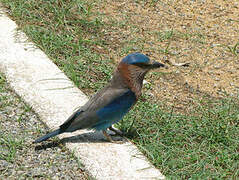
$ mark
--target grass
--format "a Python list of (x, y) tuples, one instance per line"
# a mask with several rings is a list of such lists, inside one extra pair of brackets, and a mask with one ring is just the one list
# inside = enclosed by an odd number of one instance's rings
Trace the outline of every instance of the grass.
[[(194, 69), (185, 70), (185, 78), (193, 79), (192, 86), (194, 82), (203, 86), (208, 84), (201, 83), (192, 77), (194, 72), (198, 73), (202, 72), (202, 68), (196, 68), (212, 64), (211, 59), (216, 60), (223, 54), (235, 61), (238, 50), (238, 43), (229, 42), (223, 47), (212, 46), (210, 42), (212, 36), (204, 30), (198, 31), (181, 30), (177, 27), (165, 28), (160, 24), (160, 30), (145, 26), (139, 21), (142, 16), (133, 19), (137, 12), (136, 5), (140, 6), (142, 2), (154, 13), (153, 9), (157, 6), (157, 1), (150, 1), (148, 7), (146, 1), (135, 1), (135, 11), (125, 11), (121, 8), (115, 9), (119, 13), (109, 15), (107, 11), (102, 12), (100, 7), (118, 7), (104, 1), (98, 2), (91, 0), (86, 1), (76, 0), (71, 1), (55, 0), (48, 1), (24, 0), (1, 0), (5, 7), (9, 9), (9, 14), (32, 41), (48, 55), (58, 67), (64, 71), (76, 85), (89, 96), (99, 89), (110, 79), (116, 59), (134, 51), (141, 51), (149, 54), (153, 57), (163, 57), (192, 59)], [(189, 105), (181, 105), (185, 98), (174, 100), (172, 104), (167, 104), (167, 99), (163, 99), (165, 95), (157, 86), (159, 78), (174, 75), (169, 81), (172, 85), (177, 75), (178, 69), (169, 72), (153, 72), (146, 77), (149, 82), (144, 88), (144, 94), (141, 100), (119, 125), (122, 130), (128, 132), (127, 135), (162, 173), (170, 179), (217, 179), (227, 178), (232, 179), (239, 176), (239, 169), (238, 165), (239, 155), (238, 97), (225, 96), (224, 98), (218, 98), (214, 96), (194, 96), (190, 98)], [(174, 91), (166, 90), (172, 94), (177, 94), (184, 88), (180, 87)], [(192, 109), (184, 112), (178, 110), (178, 104), (185, 109)], [(210, 55), (210, 62), (199, 62), (202, 58), (207, 60)], [(162, 98), (157, 94), (163, 94)], [(214, 57), (212, 54), (219, 55)]]
[(5, 160), (11, 162), (13, 162), (16, 156), (16, 153), (18, 149), (22, 149), (23, 147), (23, 142), (20, 140), (13, 138), (15, 137), (10, 136), (6, 136), (2, 134), (1, 133), (0, 139), (0, 143), (1, 149), (0, 158), (1, 160)]
[(227, 46), (229, 50), (229, 52), (230, 52), (236, 56), (238, 55), (239, 49), (238, 51), (239, 42), (238, 42), (233, 46)]
[[(198, 107), (189, 115), (177, 114), (172, 107), (166, 111), (162, 109), (162, 104), (154, 103), (147, 98), (147, 102), (141, 102), (129, 113), (120, 126), (123, 130), (128, 132), (128, 137), (132, 139), (137, 145), (149, 158), (155, 166), (159, 167), (163, 174), (166, 174), (168, 178), (180, 178), (184, 179), (193, 178), (199, 179), (216, 178), (235, 178), (239, 176), (239, 164), (237, 163), (239, 159), (239, 154), (238, 150), (239, 144), (239, 130), (238, 117), (239, 119), (238, 108), (239, 102), (231, 99), (215, 100), (204, 99), (198, 102)], [(130, 122), (134, 122), (133, 126)]]
[[(93, 89), (97, 89), (110, 78), (110, 75), (112, 71), (112, 67), (110, 63), (114, 62), (108, 58), (110, 57), (103, 58), (99, 54), (94, 52), (91, 48), (99, 46), (104, 43), (100, 38), (100, 33), (97, 33), (101, 30), (102, 23), (99, 18), (89, 18), (93, 4), (82, 1), (74, 1), (70, 2), (58, 1), (21, 1), (1, 1), (4, 3), (11, 9), (11, 15), (16, 19), (19, 24), (21, 29), (27, 34), (30, 39), (36, 43), (38, 47), (45, 51), (45, 52), (76, 84), (80, 88), (89, 90), (91, 94)], [(91, 72), (92, 75), (89, 77), (87, 72)]]

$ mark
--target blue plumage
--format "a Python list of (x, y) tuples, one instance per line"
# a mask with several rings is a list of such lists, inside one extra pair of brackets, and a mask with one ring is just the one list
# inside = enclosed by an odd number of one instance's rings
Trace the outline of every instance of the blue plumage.
[(134, 53), (130, 54), (124, 58), (123, 57), (122, 62), (127, 63), (125, 64), (130, 64), (145, 63), (149, 63), (150, 59), (146, 56), (144, 54), (138, 53)]
[(58, 129), (54, 131), (45, 135), (46, 136), (42, 136), (42, 137), (37, 139), (37, 140), (34, 141), (34, 143), (38, 143), (46, 140), (50, 138), (51, 137), (53, 137), (61, 133), (60, 130), (61, 129)]
[(121, 120), (124, 116), (131, 108), (137, 101), (141, 93), (141, 89), (143, 84), (143, 80), (146, 73), (151, 69), (163, 67), (164, 65), (160, 63), (154, 61), (150, 61), (148, 57), (143, 54), (137, 53), (132, 53), (122, 59), (115, 72), (113, 77), (109, 83), (102, 89), (92, 96), (88, 102), (77, 111), (70, 116), (60, 127), (60, 128), (36, 140), (35, 143), (47, 140), (49, 138), (65, 132), (72, 132), (79, 129), (83, 129), (88, 128), (98, 130), (102, 130), (104, 134), (108, 140), (112, 140), (105, 130), (111, 127), (112, 124), (116, 123)]
[(121, 96), (120, 96), (113, 101), (109, 104), (102, 108), (97, 111), (96, 113), (99, 118), (98, 123), (91, 127), (97, 130), (104, 130), (111, 126), (112, 124), (116, 123), (122, 119), (123, 117), (130, 109), (136, 101), (136, 97), (134, 93), (130, 90), (126, 92), (126, 93)]

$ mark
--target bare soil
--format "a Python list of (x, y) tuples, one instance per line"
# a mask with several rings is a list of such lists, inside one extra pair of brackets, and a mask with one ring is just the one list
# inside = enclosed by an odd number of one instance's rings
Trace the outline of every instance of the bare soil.
[[(155, 78), (148, 80), (156, 84), (154, 94), (169, 105), (174, 104), (179, 110), (189, 108), (193, 99), (200, 99), (201, 97), (208, 96), (215, 98), (222, 97), (226, 95), (238, 96), (239, 84), (239, 3), (237, 0), (223, 1), (225, 0), (209, 1), (188, 1), (184, 0), (176, 1), (135, 1), (131, 0), (127, 1), (114, 1), (106, 0), (106, 3), (100, 3), (96, 5), (99, 11), (105, 15), (103, 21), (108, 24), (111, 22), (119, 24), (103, 30), (104, 38), (109, 44), (108, 49), (104, 49), (101, 53), (105, 53), (110, 54), (112, 58), (119, 60), (129, 52), (140, 51), (148, 55), (152, 58), (165, 63), (170, 62), (177, 63), (186, 62), (190, 63), (189, 67), (173, 67), (169, 65), (169, 69), (160, 71), (165, 73)], [(131, 44), (132, 46), (125, 48)]]

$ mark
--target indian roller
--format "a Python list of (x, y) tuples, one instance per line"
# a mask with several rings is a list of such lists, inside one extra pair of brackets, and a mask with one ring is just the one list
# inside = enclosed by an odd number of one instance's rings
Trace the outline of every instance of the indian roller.
[(112, 78), (108, 84), (104, 88), (100, 90), (93, 96), (89, 100), (85, 105), (81, 107), (75, 112), (56, 130), (34, 141), (34, 143), (38, 143), (46, 140), (57, 135), (67, 132), (72, 132), (81, 129), (89, 128), (88, 129), (102, 130), (103, 134), (107, 139), (112, 142), (111, 136), (106, 133), (106, 129), (115, 130), (111, 126), (121, 120), (129, 111), (135, 104), (139, 98), (141, 94), (141, 90), (143, 85), (143, 80), (146, 74), (150, 70), (166, 66), (161, 63), (154, 61), (150, 60), (146, 55), (139, 53), (132, 53), (123, 58), (116, 69)]

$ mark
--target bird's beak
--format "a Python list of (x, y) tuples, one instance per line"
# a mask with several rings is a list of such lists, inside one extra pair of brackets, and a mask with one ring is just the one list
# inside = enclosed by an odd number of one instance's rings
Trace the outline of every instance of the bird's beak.
[(152, 69), (156, 68), (165, 67), (167, 66), (163, 64), (155, 61), (152, 61), (151, 64), (150, 68), (151, 67)]

